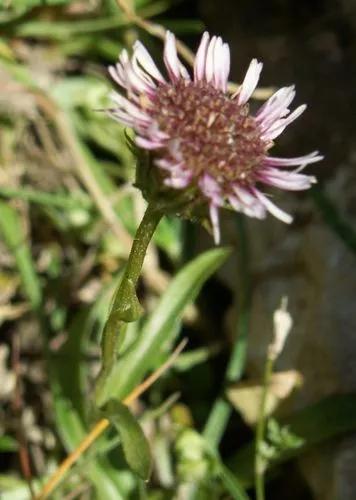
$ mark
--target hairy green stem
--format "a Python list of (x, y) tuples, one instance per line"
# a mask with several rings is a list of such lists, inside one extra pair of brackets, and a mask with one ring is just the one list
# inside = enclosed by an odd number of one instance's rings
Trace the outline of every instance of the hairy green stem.
[(103, 330), (102, 341), (102, 367), (97, 380), (96, 391), (96, 401), (98, 406), (102, 406), (105, 401), (105, 385), (114, 365), (116, 358), (118, 345), (125, 327), (127, 323), (135, 321), (140, 317), (142, 310), (136, 294), (136, 288), (147, 249), (157, 226), (163, 215), (162, 211), (152, 204), (149, 204), (135, 236), (123, 277), (115, 293), (110, 313)]

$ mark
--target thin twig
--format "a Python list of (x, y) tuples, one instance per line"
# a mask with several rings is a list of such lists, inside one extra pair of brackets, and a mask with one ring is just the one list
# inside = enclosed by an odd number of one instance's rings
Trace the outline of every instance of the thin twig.
[[(49, 480), (44, 486), (42, 490), (36, 498), (36, 500), (45, 500), (55, 489), (66, 473), (79, 458), (104, 431), (109, 427), (110, 423), (108, 419), (104, 418), (99, 421), (73, 452), (64, 460)], [(172, 354), (165, 363), (164, 363), (141, 384), (134, 389), (122, 402), (124, 405), (129, 406), (137, 399), (171, 366), (187, 344), (187, 340), (185, 338), (176, 348)]]
[(152, 385), (174, 362), (185, 347), (187, 343), (187, 339), (183, 339), (173, 352), (171, 356), (155, 371), (141, 384), (135, 389), (124, 399), (123, 403), (129, 406), (136, 399)]

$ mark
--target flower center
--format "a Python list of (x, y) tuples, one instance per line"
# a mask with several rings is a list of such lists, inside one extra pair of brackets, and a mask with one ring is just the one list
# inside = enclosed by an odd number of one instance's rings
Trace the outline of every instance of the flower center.
[(237, 101), (229, 97), (209, 83), (181, 80), (174, 84), (164, 84), (159, 87), (154, 101), (152, 113), (162, 131), (167, 133), (172, 140), (172, 144), (178, 144), (177, 150), (182, 157), (184, 165), (193, 173), (195, 178), (204, 173), (208, 173), (222, 186), (237, 182), (244, 184), (249, 184), (255, 181), (254, 174), (260, 165), (265, 155), (268, 145), (261, 138), (261, 133), (255, 120), (249, 113), (248, 105), (239, 105)]

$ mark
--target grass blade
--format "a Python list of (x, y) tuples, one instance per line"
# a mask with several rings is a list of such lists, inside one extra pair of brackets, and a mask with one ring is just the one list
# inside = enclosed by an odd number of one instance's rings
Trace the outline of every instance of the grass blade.
[(230, 250), (225, 248), (218, 248), (206, 252), (195, 259), (184, 267), (173, 280), (160, 301), (156, 309), (150, 316), (143, 328), (137, 341), (133, 344), (128, 353), (123, 356), (116, 365), (107, 387), (107, 396), (121, 399), (132, 390), (134, 386), (138, 384), (148, 370), (152, 368), (159, 354), (163, 343), (173, 342), (178, 332), (177, 327), (186, 306), (194, 300), (205, 281), (215, 272), (230, 254)]

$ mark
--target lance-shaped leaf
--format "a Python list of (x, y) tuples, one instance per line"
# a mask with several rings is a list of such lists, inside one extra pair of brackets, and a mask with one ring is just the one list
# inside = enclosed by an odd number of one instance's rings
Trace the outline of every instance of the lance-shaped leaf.
[(106, 405), (104, 409), (104, 414), (111, 422), (115, 427), (119, 433), (125, 458), (131, 469), (140, 477), (145, 480), (149, 478), (152, 466), (152, 458), (148, 442), (139, 424), (130, 411), (124, 404), (114, 400), (110, 400)]
[(203, 253), (187, 264), (175, 277), (170, 284), (153, 313), (149, 317), (141, 331), (137, 340), (116, 364), (108, 381), (105, 395), (107, 399), (114, 398), (121, 399), (131, 391), (140, 382), (147, 372), (154, 367), (155, 362), (161, 353), (162, 345), (174, 342), (179, 332), (178, 327), (186, 306), (194, 301), (204, 283), (223, 263), (231, 252), (229, 248), (216, 248)]

